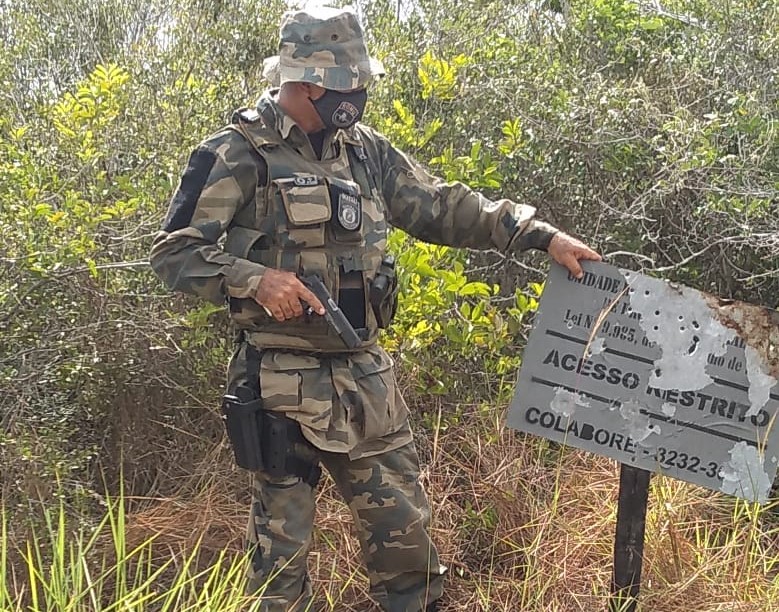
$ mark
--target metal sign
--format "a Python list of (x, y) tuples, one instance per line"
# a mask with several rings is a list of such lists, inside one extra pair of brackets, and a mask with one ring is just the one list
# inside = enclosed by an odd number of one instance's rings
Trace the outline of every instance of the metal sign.
[(779, 402), (777, 383), (779, 372), (779, 312), (739, 302), (725, 301), (693, 289), (605, 264), (586, 262), (584, 279), (573, 279), (562, 266), (552, 265), (524, 356), (515, 397), (506, 422), (510, 427), (615, 459), (621, 463), (660, 473), (753, 501), (766, 502), (778, 466), (779, 436), (775, 423)]

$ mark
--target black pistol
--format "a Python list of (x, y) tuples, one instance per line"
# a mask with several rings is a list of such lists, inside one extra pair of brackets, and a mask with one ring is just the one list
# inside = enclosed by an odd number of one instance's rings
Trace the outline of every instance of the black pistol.
[(349, 349), (353, 349), (359, 347), (362, 341), (353, 327), (342, 311), (335, 302), (319, 276), (315, 275), (300, 277), (301, 282), (319, 299), (325, 309), (325, 317), (329, 325), (333, 328)]

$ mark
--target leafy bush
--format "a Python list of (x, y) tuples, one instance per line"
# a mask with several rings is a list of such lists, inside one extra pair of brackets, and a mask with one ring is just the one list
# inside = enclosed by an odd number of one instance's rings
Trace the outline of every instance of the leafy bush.
[[(211, 507), (198, 493), (222, 486), (217, 514), (246, 495), (229, 459), (216, 406), (231, 342), (224, 309), (167, 293), (145, 264), (148, 249), (189, 150), (227, 120), (231, 111), (256, 99), (262, 58), (276, 51), (276, 25), (285, 3), (254, 0), (211, 1), (69, 0), (0, 5), (0, 283), (0, 489), (5, 515), (0, 574), (5, 575), (14, 544), (20, 545), (27, 586), (36, 580), (38, 606), (57, 605), (67, 591), (89, 596), (88, 582), (113, 571), (69, 561), (93, 553), (90, 527), (102, 518), (102, 490), (120, 491), (120, 467), (128, 494), (153, 498), (152, 507), (190, 499)], [(622, 0), (521, 2), (363, 2), (371, 47), (389, 71), (372, 89), (366, 120), (445, 178), (538, 207), (540, 215), (598, 246), (613, 262), (666, 276), (723, 295), (773, 306), (779, 285), (775, 220), (779, 186), (777, 9), (772, 1), (669, 0), (660, 5)], [(422, 434), (416, 439), (432, 470), (428, 478), (445, 559), (453, 568), (452, 610), (494, 609), (599, 607), (607, 589), (614, 471), (609, 463), (503, 431), (502, 410), (511, 394), (527, 327), (542, 288), (544, 265), (538, 255), (513, 257), (426, 245), (394, 231), (389, 246), (398, 257), (402, 290), (400, 313), (383, 341), (396, 357), (399, 377)], [(766, 513), (659, 478), (654, 492), (662, 501), (650, 516), (647, 605), (656, 610), (739, 605), (775, 608), (773, 522)], [(336, 580), (346, 580), (355, 601), (365, 597), (363, 577), (335, 565), (317, 575), (331, 607), (346, 605)], [(357, 557), (342, 518), (319, 531), (318, 549), (340, 561)], [(156, 570), (125, 578), (123, 594), (149, 595)], [(82, 521), (71, 552), (59, 526)], [(8, 589), (23, 588), (6, 580), (0, 606), (19, 609)], [(338, 516), (331, 487), (321, 496), (329, 517)], [(230, 581), (233, 560), (225, 558), (213, 577)], [(148, 569), (147, 558), (142, 546), (133, 561)], [(50, 541), (29, 535), (43, 528)], [(563, 589), (556, 578), (567, 567)], [(662, 560), (672, 545), (673, 563)]]

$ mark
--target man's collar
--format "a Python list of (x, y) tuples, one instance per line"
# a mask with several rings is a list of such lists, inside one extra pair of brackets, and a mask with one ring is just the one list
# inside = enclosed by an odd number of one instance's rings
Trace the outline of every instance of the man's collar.
[(263, 118), (266, 125), (276, 130), (283, 139), (288, 139), (293, 129), (297, 128), (301, 135), (305, 136), (304, 132), (292, 118), (282, 109), (277, 100), (278, 89), (271, 89), (264, 92), (259, 99), (257, 103), (257, 108)]
[[(286, 141), (293, 135), (293, 142), (297, 140), (302, 143), (308, 141), (308, 136), (296, 122), (282, 109), (277, 100), (278, 88), (267, 90), (261, 95), (257, 103), (257, 108), (263, 119), (265, 125), (272, 128)], [(336, 136), (336, 140), (343, 141), (354, 144), (361, 144), (354, 126), (346, 130), (339, 130)]]

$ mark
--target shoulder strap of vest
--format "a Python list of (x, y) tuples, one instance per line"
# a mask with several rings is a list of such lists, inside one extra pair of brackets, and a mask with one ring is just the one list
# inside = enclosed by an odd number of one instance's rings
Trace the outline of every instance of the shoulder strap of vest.
[(234, 111), (231, 116), (230, 123), (235, 124), (241, 122), (254, 123), (261, 119), (259, 111), (255, 108), (243, 107)]
[(350, 138), (345, 139), (349, 161), (352, 168), (352, 172), (358, 171), (365, 179), (365, 184), (369, 186), (372, 191), (378, 192), (376, 174), (359, 136), (355, 130)]
[(262, 154), (262, 150), (265, 146), (281, 144), (280, 140), (276, 134), (265, 126), (258, 112), (252, 109), (244, 109), (233, 114), (232, 122), (226, 128), (237, 132), (243, 136), (254, 148), (258, 153)]

